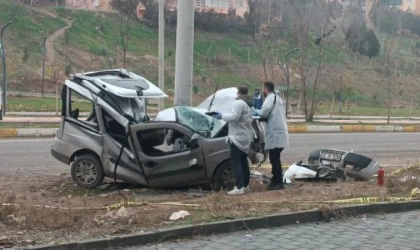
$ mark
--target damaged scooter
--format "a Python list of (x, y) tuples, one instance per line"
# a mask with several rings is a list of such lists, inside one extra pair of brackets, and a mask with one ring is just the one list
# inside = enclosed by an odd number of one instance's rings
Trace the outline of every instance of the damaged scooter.
[(378, 170), (380, 166), (378, 162), (370, 158), (360, 154), (352, 152), (330, 149), (318, 149), (311, 152), (308, 158), (308, 162), (305, 164), (301, 161), (290, 166), (286, 171), (283, 176), (285, 183), (290, 183), (294, 181), (330, 181), (345, 180), (349, 178), (359, 181), (369, 181)]

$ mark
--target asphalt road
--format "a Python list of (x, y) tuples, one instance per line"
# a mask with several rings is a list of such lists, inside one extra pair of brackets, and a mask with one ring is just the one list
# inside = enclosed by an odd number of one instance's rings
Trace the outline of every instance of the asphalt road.
[[(310, 151), (319, 148), (331, 148), (345, 150), (354, 150), (379, 161), (383, 165), (402, 166), (409, 162), (415, 162), (420, 161), (420, 133), (366, 133), (360, 134), (353, 133), (349, 134), (292, 134), (290, 139), (291, 145), (282, 155), (282, 162), (291, 163), (306, 159)], [(40, 171), (62, 171), (65, 166), (53, 158), (50, 154), (50, 147), (52, 143), (52, 139), (6, 139), (0, 140), (0, 170), (17, 170)]]
[(312, 223), (274, 228), (263, 229), (252, 231), (246, 231), (223, 235), (219, 235), (207, 237), (199, 237), (193, 240), (181, 240), (178, 242), (169, 242), (158, 245), (127, 248), (127, 250), (174, 250), (181, 249), (185, 250), (192, 249), (245, 249), (269, 249), (278, 250), (276, 249), (329, 250), (337, 249), (344, 250), (356, 249), (375, 250), (402, 249), (406, 250), (419, 249), (420, 239), (418, 236), (418, 229), (420, 225), (420, 212), (417, 211), (403, 213), (378, 215), (368, 215), (365, 217), (346, 220), (341, 220), (329, 223)]

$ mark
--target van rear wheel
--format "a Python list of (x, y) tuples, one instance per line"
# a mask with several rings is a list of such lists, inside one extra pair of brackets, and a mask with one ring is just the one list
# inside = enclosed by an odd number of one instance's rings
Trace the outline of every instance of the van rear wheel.
[(71, 166), (71, 175), (74, 182), (79, 186), (89, 189), (93, 189), (100, 185), (103, 181), (105, 176), (104, 177), (104, 172), (101, 164), (98, 158), (91, 154), (84, 154), (77, 157)]

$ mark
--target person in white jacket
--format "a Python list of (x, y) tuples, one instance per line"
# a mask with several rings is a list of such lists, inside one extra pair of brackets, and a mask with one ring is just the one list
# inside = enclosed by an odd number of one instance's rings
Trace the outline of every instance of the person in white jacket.
[(281, 161), (281, 153), (285, 147), (289, 146), (289, 138), (287, 121), (283, 99), (275, 93), (274, 84), (271, 82), (264, 82), (264, 93), (265, 99), (261, 110), (256, 110), (253, 114), (259, 116), (267, 122), (265, 134), (265, 150), (269, 150), (269, 159), (272, 166), (272, 178), (269, 187), (270, 190), (279, 190), (284, 189)]
[(250, 172), (248, 160), (248, 155), (254, 132), (252, 126), (253, 116), (253, 112), (252, 108), (253, 104), (253, 99), (248, 94), (248, 88), (244, 86), (238, 87), (238, 96), (236, 100), (232, 105), (231, 112), (223, 114), (218, 114), (218, 119), (221, 119), (228, 123), (229, 128), (228, 139), (228, 143), (230, 144), (231, 152), (231, 165), (235, 173), (235, 186), (233, 190), (228, 192), (229, 195), (240, 195), (249, 190)]

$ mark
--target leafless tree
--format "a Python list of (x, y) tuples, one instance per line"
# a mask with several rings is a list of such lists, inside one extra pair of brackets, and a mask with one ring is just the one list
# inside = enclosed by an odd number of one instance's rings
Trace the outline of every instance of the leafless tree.
[(387, 123), (389, 124), (390, 122), (391, 111), (392, 97), (391, 92), (392, 94), (392, 83), (393, 75), (391, 70), (391, 66), (393, 62), (392, 60), (393, 52), (396, 47), (398, 43), (398, 35), (387, 40), (386, 45), (385, 43), (384, 57), (383, 72), (386, 76), (387, 81), (388, 99), (387, 101), (388, 111)]
[[(326, 53), (329, 47), (333, 45), (330, 38), (331, 34), (335, 31), (337, 25), (335, 9), (328, 8), (325, 2), (318, 1), (300, 2), (303, 3), (298, 5), (293, 4), (291, 9), (287, 11), (293, 15), (293, 25), (291, 25), (291, 32), (299, 49), (299, 53), (297, 69), (300, 75), (301, 87), (305, 117), (306, 121), (312, 121), (321, 97), (325, 93), (326, 87), (321, 89), (320, 83), (326, 57)], [(314, 40), (310, 33), (314, 29), (317, 33), (318, 38)]]
[(58, 115), (59, 109), (59, 98), (58, 83), (64, 79), (65, 73), (64, 75), (65, 69), (64, 64), (57, 62), (53, 62), (55, 63), (48, 63), (47, 74), (47, 75), (53, 82), (55, 88), (56, 104), (56, 115)]
[(265, 1), (249, 0), (250, 12), (248, 16), (248, 23), (254, 30), (254, 34), (252, 37), (253, 42), (257, 48), (262, 65), (265, 81), (273, 80), (275, 72), (275, 68), (277, 61), (277, 53), (278, 49), (282, 43), (280, 39), (280, 35), (282, 31), (282, 20), (283, 8), (286, 0), (270, 1)]
[(119, 31), (121, 40), (121, 44), (123, 52), (123, 67), (126, 68), (126, 55), (128, 48), (131, 28), (133, 23), (137, 16), (136, 11), (137, 7), (140, 2), (139, 0), (111, 0), (111, 7), (119, 12)]

